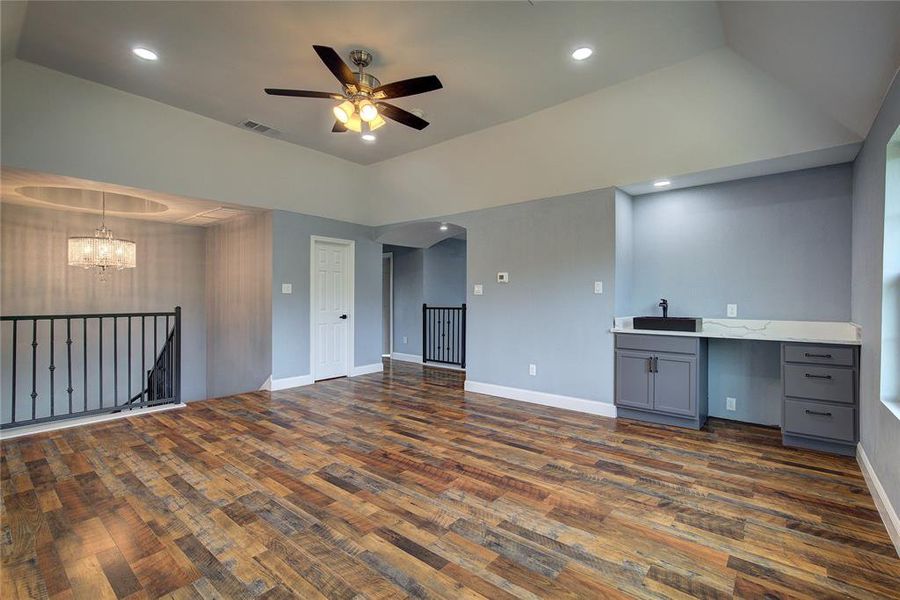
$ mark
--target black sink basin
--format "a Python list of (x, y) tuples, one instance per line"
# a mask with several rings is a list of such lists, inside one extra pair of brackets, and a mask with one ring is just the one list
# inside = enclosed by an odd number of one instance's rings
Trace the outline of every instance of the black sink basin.
[(682, 317), (668, 317), (647, 316), (643, 317), (633, 317), (633, 329), (673, 331), (694, 332), (698, 332), (702, 330), (702, 318)]

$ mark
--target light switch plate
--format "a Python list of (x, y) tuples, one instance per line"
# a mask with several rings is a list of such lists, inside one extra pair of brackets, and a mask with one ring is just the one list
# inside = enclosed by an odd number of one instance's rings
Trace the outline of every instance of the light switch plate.
[(403, 336), (402, 338), (403, 344), (407, 344), (408, 342), (408, 338), (407, 336)]
[(497, 275), (497, 282), (500, 283), (509, 283), (509, 273), (507, 272), (498, 272)]
[(529, 367), (529, 375), (532, 376), (536, 376), (536, 364), (530, 364)]
[(292, 294), (292, 284), (288, 283), (282, 283), (281, 290), (283, 295), (284, 294)]
[(727, 317), (737, 317), (738, 305), (736, 304), (727, 304)]
[(473, 295), (474, 295), (478, 296), (483, 295), (483, 285), (481, 284), (474, 284), (473, 289)]
[(726, 410), (731, 411), (735, 411), (736, 409), (736, 398), (732, 397), (726, 397)]
[(601, 281), (595, 281), (594, 284), (594, 294), (603, 294), (603, 282)]

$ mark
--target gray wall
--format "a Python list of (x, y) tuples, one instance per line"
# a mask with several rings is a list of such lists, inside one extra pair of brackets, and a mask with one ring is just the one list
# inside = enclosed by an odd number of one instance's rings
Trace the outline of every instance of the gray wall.
[[(172, 311), (177, 304), (183, 308), (183, 399), (192, 400), (206, 398), (206, 316), (204, 280), (205, 262), (205, 234), (202, 228), (111, 217), (105, 221), (116, 235), (136, 242), (136, 269), (112, 273), (106, 282), (99, 282), (94, 272), (67, 266), (67, 237), (90, 235), (98, 225), (98, 215), (23, 206), (5, 203), (0, 206), (1, 277), (0, 303), (4, 315)], [(112, 379), (111, 337), (105, 337), (104, 368), (104, 403), (111, 401)], [(4, 356), (3, 415), (5, 421), (10, 407), (6, 384), (9, 380), (9, 356)], [(95, 407), (96, 380), (91, 372), (88, 383), (88, 404)], [(56, 399), (65, 396), (59, 370), (55, 381)], [(120, 371), (120, 402), (127, 392), (125, 382), (127, 371)], [(83, 387), (76, 384), (72, 402), (81, 405)], [(61, 337), (56, 340), (57, 361), (66, 352)], [(134, 365), (133, 384), (136, 394), (140, 376), (138, 365)], [(78, 346), (79, 330), (73, 326), (73, 347)], [(105, 334), (111, 336), (111, 321), (106, 321)], [(76, 347), (73, 362), (81, 357)], [(120, 344), (125, 342), (120, 330)]]
[(208, 391), (210, 398), (257, 390), (265, 383), (271, 373), (272, 357), (272, 216), (268, 212), (231, 220), (208, 229), (206, 242), (208, 262), (206, 277), (208, 326), (207, 335), (207, 355)]
[(659, 297), (670, 301), (670, 314), (725, 318), (727, 303), (738, 303), (738, 318), (750, 319), (848, 320), (850, 315), (850, 235), (852, 166), (838, 165), (639, 196), (634, 198), (634, 281), (632, 311), (636, 314), (657, 314)]
[(861, 443), (895, 510), (900, 510), (900, 420), (880, 399), (881, 329), (881, 316), (883, 285), (883, 267), (882, 254), (884, 246), (886, 146), (900, 123), (900, 82), (895, 78), (861, 151), (854, 164), (853, 179), (853, 228), (851, 314), (853, 321), (862, 326), (862, 336), (860, 382), (861, 420)]
[(423, 288), (424, 302), (430, 305), (445, 306), (458, 306), (466, 301), (466, 241), (452, 238), (440, 242), (424, 250), (423, 259)]
[[(613, 375), (613, 343), (609, 331), (614, 313), (614, 296), (608, 289), (602, 296), (593, 294), (593, 281), (614, 282), (615, 270), (615, 190), (611, 188), (454, 215), (445, 219), (467, 228), (467, 270), (468, 288), (467, 379), (475, 381), (612, 403)], [(497, 284), (495, 274), (500, 271), (510, 272), (510, 284)], [(478, 282), (484, 285), (483, 296), (473, 296), (471, 287)], [(528, 376), (529, 362), (537, 365), (537, 376)]]
[(420, 356), (422, 352), (422, 305), (424, 301), (424, 253), (422, 249), (399, 246), (385, 245), (383, 251), (392, 253), (394, 262), (394, 292), (393, 321), (394, 352)]
[(633, 198), (621, 190), (615, 189), (615, 212), (616, 238), (615, 249), (616, 253), (615, 264), (615, 280), (614, 284), (615, 310), (617, 316), (626, 316), (630, 309), (633, 289), (634, 245), (634, 231)]
[[(381, 363), (382, 333), (381, 304), (381, 268), (382, 246), (372, 240), (372, 228), (329, 219), (282, 211), (274, 211), (272, 225), (273, 239), (271, 292), (272, 296), (272, 377), (278, 379), (310, 374), (309, 342), (310, 338), (310, 240), (312, 235), (355, 240), (354, 325), (355, 366)], [(292, 283), (292, 294), (281, 294), (282, 283)]]
[[(738, 318), (755, 319), (822, 320), (848, 321), (850, 316), (851, 165), (838, 165), (639, 196), (633, 199), (633, 286), (630, 305), (618, 314), (659, 314), (658, 298), (668, 298), (672, 315), (725, 318), (727, 303), (738, 303)], [(716, 340), (710, 341), (709, 415), (770, 425), (780, 425), (780, 394), (779, 347), (778, 343)], [(735, 397), (737, 411), (725, 411), (726, 397)]]

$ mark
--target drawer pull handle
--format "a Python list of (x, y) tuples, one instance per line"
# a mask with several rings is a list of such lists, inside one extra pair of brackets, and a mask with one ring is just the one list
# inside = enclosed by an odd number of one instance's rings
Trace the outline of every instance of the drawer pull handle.
[(831, 380), (833, 376), (829, 375), (819, 375), (807, 373), (806, 372), (805, 377), (809, 378), (824, 379)]
[(806, 408), (805, 413), (811, 415), (816, 415), (830, 417), (832, 416), (832, 413), (828, 412), (824, 412), (814, 411), (807, 409)]
[(803, 355), (808, 358), (818, 358), (831, 359), (833, 358), (831, 354), (822, 354), (808, 353), (808, 352)]

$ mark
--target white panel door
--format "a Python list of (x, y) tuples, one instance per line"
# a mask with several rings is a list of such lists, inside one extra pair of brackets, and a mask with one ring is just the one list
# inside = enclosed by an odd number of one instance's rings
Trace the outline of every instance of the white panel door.
[(315, 256), (313, 324), (315, 328), (314, 379), (318, 380), (349, 375), (350, 298), (349, 273), (349, 258), (350, 246), (317, 240), (313, 247)]

